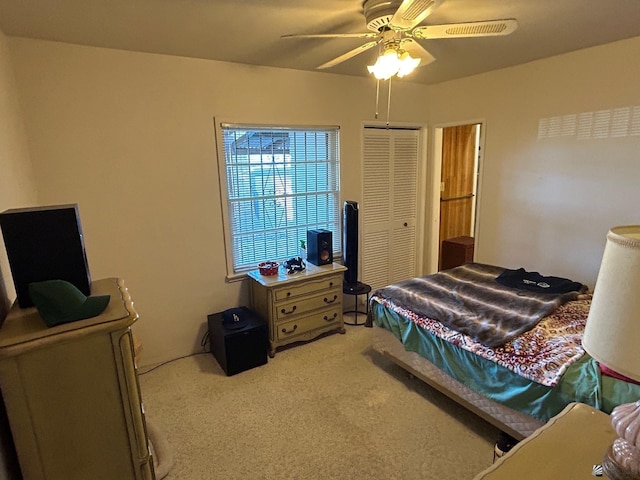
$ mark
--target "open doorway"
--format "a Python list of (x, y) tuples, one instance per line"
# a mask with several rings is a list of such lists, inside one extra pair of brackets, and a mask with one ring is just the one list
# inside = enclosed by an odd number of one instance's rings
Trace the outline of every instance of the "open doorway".
[(471, 122), (463, 124), (455, 124), (435, 128), (433, 163), (430, 176), (432, 180), (431, 218), (428, 222), (431, 226), (429, 250), (426, 267), (429, 273), (454, 267), (473, 260), (476, 244), (476, 236), (477, 200), (483, 136), (482, 122)]

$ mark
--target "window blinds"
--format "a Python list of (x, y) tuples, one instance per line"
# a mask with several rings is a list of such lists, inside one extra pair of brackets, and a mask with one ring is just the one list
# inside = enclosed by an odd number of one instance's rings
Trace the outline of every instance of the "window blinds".
[(224, 167), (220, 173), (224, 178), (223, 191), (226, 195), (227, 205), (225, 218), (231, 247), (233, 274), (256, 268), (259, 262), (267, 260), (283, 260), (299, 255), (300, 240), (306, 240), (306, 230), (323, 228), (332, 231), (334, 256), (339, 253), (341, 236), (340, 203), (339, 127), (309, 127), (303, 128), (269, 127), (223, 124), (221, 129), (224, 155)]

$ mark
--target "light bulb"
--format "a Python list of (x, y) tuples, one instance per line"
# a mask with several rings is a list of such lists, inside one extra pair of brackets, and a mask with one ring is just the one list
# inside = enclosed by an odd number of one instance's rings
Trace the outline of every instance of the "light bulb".
[(412, 58), (409, 53), (405, 51), (399, 57), (399, 66), (397, 74), (398, 77), (403, 77), (411, 73), (420, 64), (421, 58)]

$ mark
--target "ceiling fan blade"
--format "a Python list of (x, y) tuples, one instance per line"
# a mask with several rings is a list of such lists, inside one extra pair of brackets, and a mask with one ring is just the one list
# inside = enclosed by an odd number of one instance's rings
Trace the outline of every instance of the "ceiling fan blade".
[(377, 45), (379, 41), (373, 41), (362, 45), (321, 65), (316, 68), (319, 69), (324, 69), (332, 67), (349, 59)]
[(514, 19), (497, 20), (440, 25), (417, 27), (411, 33), (412, 36), (419, 39), (459, 38), (490, 36), (508, 35), (517, 29), (519, 23)]
[(402, 4), (394, 14), (389, 23), (391, 28), (395, 30), (399, 30), (403, 31), (410, 30), (420, 23), (438, 7), (444, 0), (403, 0)]
[(283, 35), (280, 37), (284, 39), (293, 38), (376, 38), (379, 34), (372, 32), (364, 32), (366, 33), (338, 34), (291, 34)]
[(430, 53), (421, 45), (417, 42), (410, 38), (406, 38), (401, 41), (401, 48), (408, 52), (412, 58), (421, 58), (420, 66), (424, 66), (431, 63), (435, 61), (435, 57)]

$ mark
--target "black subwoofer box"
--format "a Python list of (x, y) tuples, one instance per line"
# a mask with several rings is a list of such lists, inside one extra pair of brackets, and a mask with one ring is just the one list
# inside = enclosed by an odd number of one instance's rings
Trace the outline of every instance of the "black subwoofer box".
[(307, 261), (318, 266), (329, 264), (333, 263), (332, 236), (332, 231), (321, 229), (307, 231)]
[(215, 313), (208, 316), (208, 327), (211, 352), (225, 372), (228, 377), (267, 363), (267, 354), (268, 340), (266, 323), (255, 313), (248, 311), (248, 319), (245, 327), (233, 329), (225, 327), (222, 321), (222, 313)]
[(0, 223), (19, 306), (23, 308), (34, 306), (27, 290), (30, 282), (59, 279), (70, 282), (86, 295), (90, 295), (90, 279), (78, 209), (76, 204), (54, 206), (12, 209), (0, 213)]

